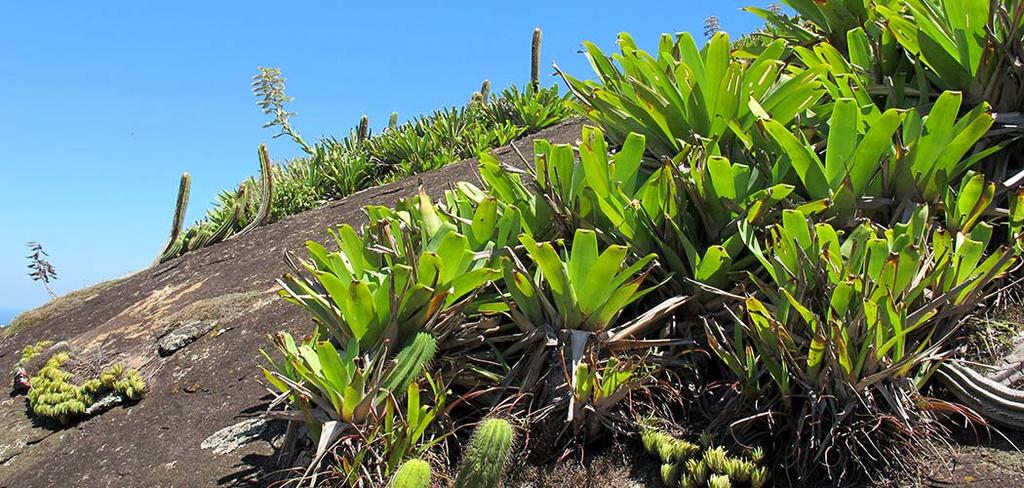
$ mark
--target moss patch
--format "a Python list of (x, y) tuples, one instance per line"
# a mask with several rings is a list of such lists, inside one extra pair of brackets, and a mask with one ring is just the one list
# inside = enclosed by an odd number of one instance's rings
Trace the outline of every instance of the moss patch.
[(249, 310), (264, 297), (268, 297), (267, 292), (253, 291), (252, 292), (232, 293), (196, 301), (186, 306), (179, 311), (171, 315), (163, 321), (161, 336), (184, 324), (200, 321), (221, 320), (233, 317)]

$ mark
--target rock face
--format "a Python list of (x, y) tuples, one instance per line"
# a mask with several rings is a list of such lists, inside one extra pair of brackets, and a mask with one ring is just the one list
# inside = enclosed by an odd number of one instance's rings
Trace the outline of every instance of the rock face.
[[(357, 193), (350, 197), (255, 230), (250, 234), (194, 252), (95, 289), (79, 293), (73, 306), (52, 307), (33, 324), (0, 336), (0, 371), (11, 371), (23, 346), (42, 340), (65, 341), (77, 356), (101, 358), (103, 365), (119, 362), (141, 371), (150, 389), (138, 404), (118, 406), (66, 428), (40, 422), (28, 415), (24, 396), (11, 396), (0, 402), (0, 487), (87, 486), (264, 486), (267, 472), (274, 470), (272, 441), (281, 428), (258, 419), (270, 399), (262, 381), (260, 348), (267, 344), (266, 335), (280, 329), (299, 334), (309, 331), (309, 318), (302, 310), (277, 298), (275, 280), (285, 272), (284, 251), (302, 253), (305, 240), (327, 241), (327, 227), (347, 223), (359, 226), (367, 220), (361, 207), (371, 204), (387, 205), (414, 194), (419, 183), (435, 198), (456, 180), (479, 182), (475, 161), (463, 161), (426, 174)], [(548, 129), (514, 145), (529, 156), (534, 136), (560, 143), (575, 142), (583, 124), (575, 121)], [(494, 151), (505, 165), (524, 167), (521, 159), (510, 147)]]

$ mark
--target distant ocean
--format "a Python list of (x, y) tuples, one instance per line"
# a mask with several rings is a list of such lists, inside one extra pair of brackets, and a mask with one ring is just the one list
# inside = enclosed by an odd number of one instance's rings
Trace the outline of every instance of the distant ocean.
[(13, 318), (21, 312), (21, 309), (8, 308), (4, 308), (0, 307), (0, 326), (5, 326), (9, 324)]

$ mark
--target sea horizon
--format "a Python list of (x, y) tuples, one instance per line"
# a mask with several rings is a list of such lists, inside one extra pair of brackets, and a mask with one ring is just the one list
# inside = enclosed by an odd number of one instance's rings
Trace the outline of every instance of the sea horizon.
[(0, 307), (0, 326), (5, 326), (9, 324), (13, 319), (16, 316), (24, 310), (19, 308), (9, 307)]

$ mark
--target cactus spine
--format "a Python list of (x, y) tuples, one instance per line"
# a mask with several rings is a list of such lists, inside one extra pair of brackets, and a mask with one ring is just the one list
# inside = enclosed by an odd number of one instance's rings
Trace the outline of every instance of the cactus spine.
[(258, 227), (268, 222), (272, 207), (273, 197), (273, 187), (271, 161), (267, 147), (263, 144), (259, 145), (258, 153), (260, 164), (260, 204), (258, 208), (257, 213), (249, 224), (240, 231), (232, 236), (232, 238), (246, 234)]
[(400, 466), (391, 483), (391, 488), (429, 488), (432, 474), (430, 466), (426, 461), (419, 459), (410, 459)]
[(155, 265), (172, 258), (180, 253), (181, 247), (180, 243), (178, 239), (184, 226), (184, 221), (189, 199), (190, 191), (191, 175), (187, 172), (183, 172), (180, 180), (174, 215), (169, 239)]
[(360, 120), (358, 127), (357, 134), (357, 140), (360, 142), (365, 142), (369, 135), (369, 123), (367, 115), (363, 115)]
[(542, 34), (540, 28), (535, 28), (532, 39), (531, 66), (531, 78), (530, 85), (535, 93), (540, 87), (540, 83), (539, 79), (540, 75), (540, 58), (541, 38)]
[(508, 421), (501, 419), (489, 419), (481, 423), (474, 432), (470, 444), (465, 453), (461, 468), (455, 483), (455, 488), (487, 488), (500, 486), (515, 437), (514, 429)]

